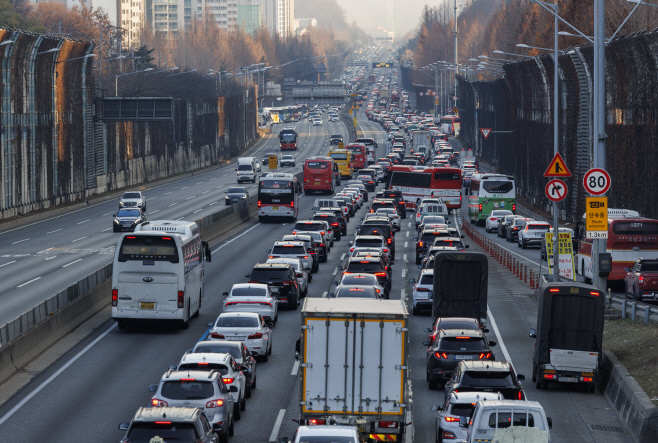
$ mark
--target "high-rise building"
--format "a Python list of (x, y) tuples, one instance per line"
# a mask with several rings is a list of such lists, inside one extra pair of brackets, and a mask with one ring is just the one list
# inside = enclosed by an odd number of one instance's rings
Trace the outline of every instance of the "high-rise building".
[(293, 36), (295, 31), (294, 22), (294, 0), (261, 0), (261, 5), (263, 10), (263, 14), (267, 28), (272, 33), (277, 33), (283, 40)]
[(197, 19), (201, 20), (204, 13), (208, 12), (212, 14), (220, 28), (227, 30), (238, 26), (238, 0), (192, 0), (196, 2), (196, 9)]
[(262, 9), (260, 4), (260, 0), (238, 0), (238, 26), (240, 27), (244, 26), (245, 31), (253, 35), (255, 34), (260, 27), (262, 22)]

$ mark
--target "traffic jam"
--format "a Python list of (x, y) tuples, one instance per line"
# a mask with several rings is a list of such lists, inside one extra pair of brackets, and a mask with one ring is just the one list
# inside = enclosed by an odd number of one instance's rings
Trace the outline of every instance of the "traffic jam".
[[(297, 341), (287, 344), (299, 370), (294, 433), (287, 435), (276, 427), (269, 442), (309, 442), (412, 441), (420, 436), (440, 442), (527, 441), (550, 442), (554, 424), (541, 402), (529, 398), (525, 388), (531, 380), (536, 390), (567, 390), (593, 393), (600, 373), (605, 293), (590, 285), (597, 271), (624, 286), (626, 295), (637, 300), (654, 300), (658, 291), (658, 235), (658, 221), (641, 218), (635, 211), (593, 207), (605, 221), (605, 235), (592, 229), (587, 215), (574, 229), (559, 227), (559, 240), (553, 241), (553, 223), (518, 214), (515, 177), (491, 172), (453, 138), (461, 127), (457, 114), (438, 117), (412, 109), (412, 98), (398, 83), (398, 71), (385, 63), (365, 74), (364, 70), (348, 73), (357, 80), (355, 107), (378, 131), (381, 141), (363, 129), (354, 141), (327, 133), (328, 154), (303, 158), (303, 180), (290, 173), (268, 172), (263, 158), (263, 174), (244, 179), (258, 181), (258, 218), (261, 223), (285, 224), (290, 232), (272, 241), (241, 282), (222, 293), (223, 308), (204, 336), (148, 388), (153, 399), (120, 428), (126, 432), (122, 442), (201, 441), (228, 442), (260, 383), (258, 375), (269, 363), (282, 311), (297, 311), (301, 322)], [(525, 333), (535, 352), (522, 358), (525, 376), (510, 358), (490, 310), (495, 261), (469, 238), (475, 231), (507, 247), (513, 243), (533, 260), (544, 260), (547, 273), (555, 273), (555, 250), (559, 242), (559, 281), (543, 283), (537, 291), (536, 326)], [(566, 186), (558, 178), (569, 172), (564, 160), (556, 157), (547, 170), (551, 179), (546, 193), (554, 199), (565, 198)], [(592, 241), (607, 238), (608, 265), (593, 265)], [(306, 115), (310, 124), (331, 118), (341, 109), (319, 106)], [(285, 127), (280, 137), (282, 150), (297, 150), (297, 133)], [(643, 254), (629, 257), (626, 243), (641, 247)], [(593, 186), (599, 186), (601, 174), (595, 171)], [(304, 206), (311, 206), (310, 216), (300, 215)], [(431, 419), (416, 420), (421, 411)]]

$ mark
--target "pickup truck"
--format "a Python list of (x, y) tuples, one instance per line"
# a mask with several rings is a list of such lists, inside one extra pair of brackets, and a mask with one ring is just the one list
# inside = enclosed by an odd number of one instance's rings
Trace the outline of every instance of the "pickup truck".
[(638, 259), (631, 268), (625, 268), (626, 273), (625, 282), (625, 291), (626, 295), (631, 297), (636, 300), (640, 301), (644, 299), (656, 300), (658, 297), (658, 260), (654, 259)]

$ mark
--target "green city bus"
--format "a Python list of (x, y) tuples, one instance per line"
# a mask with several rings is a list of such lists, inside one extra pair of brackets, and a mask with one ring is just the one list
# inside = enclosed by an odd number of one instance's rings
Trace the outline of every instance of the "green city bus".
[(516, 209), (516, 187), (514, 177), (500, 174), (472, 174), (468, 200), (468, 214), (471, 222), (480, 225), (484, 225), (486, 218), (490, 215), (492, 210), (502, 209), (511, 210), (514, 214)]

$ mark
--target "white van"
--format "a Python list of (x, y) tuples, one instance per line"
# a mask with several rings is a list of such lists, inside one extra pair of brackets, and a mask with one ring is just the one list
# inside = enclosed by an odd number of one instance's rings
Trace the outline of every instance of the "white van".
[(240, 183), (248, 181), (255, 184), (256, 178), (256, 173), (260, 172), (261, 168), (260, 161), (259, 163), (255, 157), (242, 157), (237, 159), (238, 165), (236, 169), (237, 175), (237, 179), (238, 183)]
[(464, 416), (460, 417), (460, 426), (468, 427), (466, 443), (486, 441), (494, 441), (498, 439), (502, 441), (512, 441), (505, 438), (505, 434), (523, 435), (530, 438), (522, 441), (542, 442), (550, 443), (550, 434), (549, 430), (552, 426), (552, 420), (546, 415), (542, 406), (537, 401), (503, 400), (489, 400), (477, 402), (469, 423), (469, 417)]

